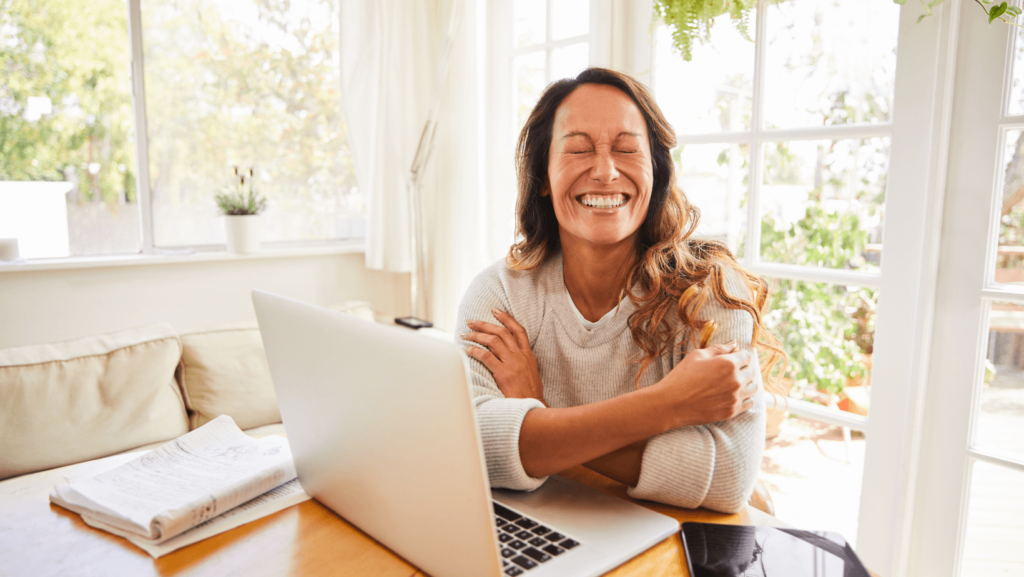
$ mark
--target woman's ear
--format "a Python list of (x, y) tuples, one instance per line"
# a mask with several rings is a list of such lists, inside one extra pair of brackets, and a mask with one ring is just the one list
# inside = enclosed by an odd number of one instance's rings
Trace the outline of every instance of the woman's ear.
[(550, 196), (551, 191), (550, 187), (550, 183), (547, 177), (545, 177), (545, 180), (540, 191), (540, 197), (546, 197)]

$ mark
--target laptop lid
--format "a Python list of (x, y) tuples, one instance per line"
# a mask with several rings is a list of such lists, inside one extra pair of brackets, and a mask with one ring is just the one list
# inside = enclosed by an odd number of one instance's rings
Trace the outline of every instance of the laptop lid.
[(467, 380), (464, 354), (455, 345), (422, 337), (409, 330), (374, 323), (261, 291), (253, 291), (253, 300), (275, 389), (300, 483), (310, 495), (419, 568), (432, 575), (472, 576), (501, 575), (487, 474)]

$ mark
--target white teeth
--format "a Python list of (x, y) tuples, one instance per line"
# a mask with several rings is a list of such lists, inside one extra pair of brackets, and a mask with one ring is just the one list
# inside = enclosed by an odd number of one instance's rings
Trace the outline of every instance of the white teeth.
[(624, 195), (619, 194), (613, 195), (599, 195), (587, 194), (580, 197), (580, 202), (586, 206), (594, 208), (615, 208), (624, 204), (626, 200)]

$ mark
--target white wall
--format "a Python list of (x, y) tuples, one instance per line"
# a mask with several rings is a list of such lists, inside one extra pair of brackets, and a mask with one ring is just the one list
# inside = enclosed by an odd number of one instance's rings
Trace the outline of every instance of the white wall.
[(351, 300), (370, 301), (380, 317), (409, 314), (409, 275), (366, 270), (362, 253), (254, 259), (238, 259), (189, 263), (159, 264), (15, 272), (0, 272), (0, 348), (28, 344), (60, 341), (157, 322), (168, 322), (180, 332), (207, 326), (255, 320), (250, 294), (251, 289), (260, 289), (323, 306), (338, 304)]

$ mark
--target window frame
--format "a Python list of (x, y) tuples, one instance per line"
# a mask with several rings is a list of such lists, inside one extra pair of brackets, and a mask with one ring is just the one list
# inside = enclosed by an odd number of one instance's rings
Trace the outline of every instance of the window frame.
[[(141, 0), (128, 0), (128, 35), (130, 44), (131, 62), (132, 113), (135, 125), (135, 160), (136, 166), (135, 191), (139, 215), (139, 232), (142, 238), (139, 254), (183, 253), (188, 251), (207, 252), (219, 252), (228, 250), (226, 244), (192, 244), (163, 247), (156, 244), (154, 237), (153, 200), (150, 178), (150, 140), (148, 134), (145, 98), (145, 58), (142, 41), (142, 23)], [(323, 239), (308, 241), (276, 241), (259, 243), (264, 249), (291, 251), (304, 248), (334, 247), (350, 251), (366, 248), (366, 237), (346, 239)], [(77, 258), (93, 260), (107, 255), (76, 255), (64, 260), (73, 261)]]
[[(892, 139), (893, 122), (875, 123), (857, 123), (799, 128), (766, 128), (764, 120), (765, 64), (768, 41), (755, 41), (751, 104), (751, 121), (749, 130), (709, 133), (677, 134), (678, 145), (683, 146), (690, 144), (747, 144), (749, 152), (747, 203), (747, 220), (744, 253), (740, 261), (746, 269), (761, 276), (790, 280), (846, 286), (881, 288), (881, 269), (874, 271), (859, 271), (761, 261), (761, 191), (764, 179), (764, 148), (767, 143), (821, 140), (837, 140), (882, 137)], [(789, 412), (808, 418), (866, 433), (869, 429), (869, 418), (824, 407), (803, 400), (790, 398), (786, 400)], [(769, 1), (759, 0), (756, 14), (755, 39), (766, 39)], [(657, 71), (653, 70), (654, 52), (657, 48), (657, 37), (651, 37), (652, 63), (651, 91), (656, 90)]]
[[(923, 412), (934, 310), (945, 179), (949, 147), (952, 86), (957, 39), (960, 0), (948, 0), (934, 9), (935, 16), (919, 24), (920, 8), (908, 3), (900, 8), (894, 103), (890, 122), (801, 129), (764, 129), (762, 96), (765, 42), (756, 42), (754, 104), (750, 131), (680, 137), (681, 144), (746, 142), (752, 147), (747, 231), (744, 266), (756, 274), (788, 279), (879, 288), (879, 295), (872, 372), (872, 405), (869, 419), (790, 399), (789, 410), (815, 420), (866, 431), (866, 448), (858, 524), (857, 551), (868, 566), (884, 574), (906, 575), (913, 539), (916, 490), (919, 478)], [(890, 136), (883, 263), (877, 272), (857, 272), (760, 261), (760, 188), (763, 178), (762, 143), (771, 141)], [(633, 55), (647, 48), (650, 58), (648, 66), (637, 71), (651, 73), (654, 56), (654, 39), (634, 25), (630, 39)], [(765, 38), (767, 0), (759, 1), (756, 25), (757, 38)], [(634, 18), (652, 17), (651, 2), (643, 2), (634, 7)]]
[(154, 240), (153, 206), (150, 185), (145, 76), (144, 72), (145, 64), (141, 20), (141, 0), (127, 0), (126, 7), (128, 12), (127, 29), (129, 44), (131, 97), (136, 169), (135, 185), (140, 237), (139, 251), (115, 252), (27, 259), (14, 263), (0, 263), (0, 273), (34, 270), (58, 270), (72, 268), (92, 268), (108, 266), (131, 266), (190, 262), (199, 254), (205, 254), (200, 260), (231, 260), (241, 258), (275, 258), (289, 256), (311, 256), (327, 254), (344, 254), (365, 251), (367, 237), (307, 240), (263, 241), (261, 252), (251, 255), (236, 255), (228, 252), (226, 244), (195, 244), (160, 246)]
[(1004, 147), (1007, 131), (1024, 128), (1024, 115), (1013, 115), (1008, 110), (1015, 52), (1022, 40), (1011, 26), (988, 26), (981, 15), (969, 7), (961, 19), (959, 0), (954, 7), (950, 34), (961, 40), (955, 57), (957, 106), (952, 110), (951, 127), (957, 137), (956, 155), (949, 158), (949, 184), (945, 200), (949, 203), (941, 246), (942, 274), (937, 277), (935, 324), (940, 330), (931, 344), (932, 391), (925, 400), (920, 446), (920, 490), (910, 495), (917, 521), (910, 536), (911, 548), (902, 567), (905, 573), (956, 575), (962, 574), (974, 465), (980, 462), (1024, 474), (1024, 457), (991, 451), (975, 444), (976, 424), (979, 418), (985, 358), (990, 336), (991, 306), (997, 303), (1024, 304), (1024, 292), (1019, 287), (995, 282), (1003, 181), (1005, 170)]

